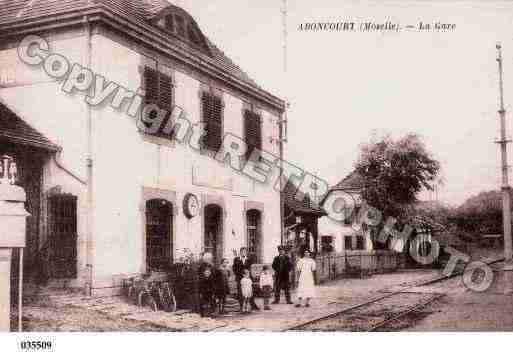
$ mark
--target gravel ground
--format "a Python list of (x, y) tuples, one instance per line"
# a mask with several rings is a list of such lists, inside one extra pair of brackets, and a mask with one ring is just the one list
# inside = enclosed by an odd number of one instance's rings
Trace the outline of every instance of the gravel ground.
[(495, 272), (494, 282), (490, 288), (483, 292), (477, 292), (466, 289), (459, 278), (444, 283), (450, 294), (439, 301), (425, 308), (413, 322), (406, 328), (401, 328), (411, 331), (513, 331), (513, 294), (505, 294), (505, 287), (511, 289), (513, 282), (513, 273)]
[(169, 331), (169, 329), (152, 323), (147, 323), (110, 316), (100, 312), (92, 310), (87, 310), (71, 306), (67, 306), (59, 308), (39, 306), (41, 307), (29, 307), (24, 310), (23, 327), (24, 331), (37, 332), (81, 332), (85, 331), (98, 332), (113, 332), (136, 331)]

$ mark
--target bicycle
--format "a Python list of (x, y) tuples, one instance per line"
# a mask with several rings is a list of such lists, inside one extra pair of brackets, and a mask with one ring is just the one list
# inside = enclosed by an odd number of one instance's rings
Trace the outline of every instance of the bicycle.
[(158, 307), (162, 310), (169, 312), (175, 312), (177, 309), (177, 304), (175, 295), (171, 286), (168, 282), (163, 282), (155, 285), (155, 291), (157, 295), (158, 301)]
[(124, 283), (126, 294), (130, 302), (141, 307), (148, 306), (154, 311), (158, 310), (157, 302), (155, 300), (152, 294), (152, 284), (147, 282), (143, 279), (129, 278)]

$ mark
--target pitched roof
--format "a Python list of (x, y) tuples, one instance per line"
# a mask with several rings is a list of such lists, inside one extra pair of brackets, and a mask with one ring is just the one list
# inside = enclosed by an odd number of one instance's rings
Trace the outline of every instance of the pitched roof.
[(20, 118), (11, 110), (6, 106), (0, 102), (0, 139), (19, 144), (42, 148), (51, 151), (59, 151), (60, 147), (55, 144)]
[(169, 1), (163, 0), (143, 0), (144, 6), (146, 10), (150, 15), (150, 18), (154, 16), (164, 9), (170, 6), (171, 5)]
[(238, 66), (222, 51), (218, 48), (206, 37), (206, 40), (212, 54), (210, 57), (177, 38), (170, 35), (150, 23), (150, 19), (167, 7), (178, 8), (165, 0), (0, 0), (0, 30), (16, 23), (28, 20), (44, 19), (50, 15), (54, 16), (86, 10), (101, 9), (106, 8), (115, 14), (153, 31), (159, 31), (174, 45), (185, 49), (189, 52), (205, 61), (212, 63), (230, 75), (250, 86), (259, 90), (264, 91), (255, 81)]
[(12, 23), (26, 19), (46, 16), (91, 7), (94, 5), (94, 1), (82, 0), (12, 0), (2, 0), (0, 3), (0, 23)]
[(297, 201), (296, 196), (299, 190), (290, 180), (285, 186), (282, 192), (284, 199), (285, 205), (291, 209), (292, 211), (304, 214), (311, 214), (319, 216), (323, 216), (327, 214), (318, 204), (311, 200), (310, 201), (306, 195), (302, 201)]
[(352, 171), (351, 173), (347, 175), (347, 176), (334, 186), (330, 189), (333, 190), (350, 190), (357, 191), (361, 189), (362, 187), (362, 180), (361, 178), (356, 171)]

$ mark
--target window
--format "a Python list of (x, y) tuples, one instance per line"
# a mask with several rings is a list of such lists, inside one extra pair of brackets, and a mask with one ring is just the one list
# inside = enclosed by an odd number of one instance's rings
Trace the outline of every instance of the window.
[(206, 133), (203, 139), (203, 148), (212, 151), (217, 152), (220, 148), (222, 144), (223, 128), (223, 103), (221, 98), (209, 92), (203, 92), (201, 98), (202, 114), (202, 118), (205, 128)]
[(202, 46), (200, 38), (193, 25), (191, 24), (189, 24), (188, 29), (188, 33), (189, 39), (193, 44), (197, 46)]
[[(164, 109), (170, 111), (172, 110), (173, 100), (173, 81), (171, 76), (147, 66), (144, 69), (144, 81), (145, 93), (145, 104), (156, 104), (160, 109)], [(155, 110), (155, 113), (151, 113), (148, 115), (151, 119), (158, 115)], [(165, 122), (161, 125), (164, 126)]]
[(166, 15), (164, 19), (164, 25), (168, 31), (173, 32), (174, 32), (174, 22), (173, 15), (169, 14), (171, 15)]
[(161, 28), (167, 33), (177, 38), (210, 56), (212, 56), (211, 50), (203, 34), (193, 19), (187, 14), (181, 12), (177, 13), (167, 11), (162, 15), (155, 19), (155, 24)]
[(351, 250), (353, 249), (352, 244), (352, 236), (344, 236), (344, 246), (345, 250)]
[(244, 113), (244, 120), (245, 142), (247, 146), (246, 158), (249, 159), (251, 154), (255, 148), (261, 151), (262, 147), (262, 140), (261, 119), (260, 115), (247, 109)]
[(186, 34), (186, 32), (185, 27), (186, 27), (184, 18), (178, 15), (175, 15), (176, 29), (178, 36), (185, 38)]
[(146, 95), (145, 96), (145, 100), (146, 104), (157, 104), (160, 108), (170, 110), (172, 109), (173, 97), (173, 81), (171, 76), (149, 67), (145, 67), (144, 72), (144, 83)]
[(358, 219), (358, 212), (360, 208), (361, 207), (355, 206), (346, 206), (342, 209), (344, 212), (344, 225), (349, 226)]
[(261, 241), (261, 215), (260, 211), (256, 210), (248, 210), (247, 213), (247, 243), (248, 253), (254, 258), (260, 261), (260, 254), (259, 248)]
[(345, 206), (343, 210), (344, 212), (344, 225), (348, 226), (352, 224), (353, 217), (353, 213), (351, 213), (351, 208), (346, 207)]
[(333, 245), (333, 236), (322, 236), (321, 239), (321, 252), (324, 253), (330, 253), (334, 252), (335, 249)]
[(357, 236), (356, 250), (364, 250), (365, 248), (365, 244), (364, 237), (359, 235), (360, 236)]

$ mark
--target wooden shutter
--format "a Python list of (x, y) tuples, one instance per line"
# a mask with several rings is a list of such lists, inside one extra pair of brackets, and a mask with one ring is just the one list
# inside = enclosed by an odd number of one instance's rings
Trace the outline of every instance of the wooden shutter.
[(145, 104), (158, 104), (159, 98), (159, 78), (158, 73), (156, 70), (149, 67), (145, 67), (144, 72), (145, 99)]
[(246, 110), (244, 116), (245, 140), (247, 146), (247, 150), (246, 157), (248, 159), (254, 149), (256, 148), (260, 150), (262, 149), (262, 141), (261, 120), (259, 115), (251, 111)]
[(173, 83), (171, 77), (163, 73), (159, 73), (159, 107), (167, 110), (171, 111), (172, 107), (173, 91)]
[[(170, 112), (172, 111), (173, 101), (173, 82), (172, 77), (149, 67), (145, 67), (144, 72), (145, 100), (145, 104), (156, 104), (160, 109), (164, 109)], [(158, 133), (155, 135), (162, 135), (164, 134)], [(165, 121), (169, 118), (169, 113), (168, 116)], [(164, 122), (163, 126), (165, 126)]]
[(204, 92), (202, 96), (202, 108), (203, 120), (206, 132), (204, 139), (204, 147), (205, 149), (217, 152), (222, 144), (222, 116), (223, 106), (221, 98), (209, 93)]

